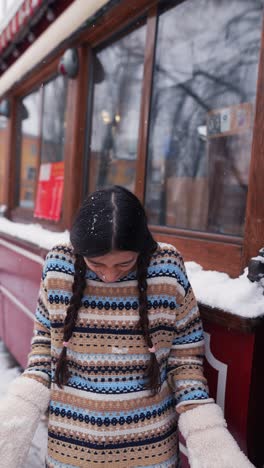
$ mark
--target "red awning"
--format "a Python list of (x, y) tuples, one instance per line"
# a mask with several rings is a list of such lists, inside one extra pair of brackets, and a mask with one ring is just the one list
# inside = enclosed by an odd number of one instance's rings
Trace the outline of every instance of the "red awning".
[(8, 47), (10, 43), (15, 42), (15, 38), (19, 35), (20, 31), (29, 23), (31, 19), (35, 16), (36, 12), (44, 1), (45, 0), (24, 0), (24, 1), (15, 14), (10, 20), (8, 24), (0, 34), (0, 56), (4, 50)]

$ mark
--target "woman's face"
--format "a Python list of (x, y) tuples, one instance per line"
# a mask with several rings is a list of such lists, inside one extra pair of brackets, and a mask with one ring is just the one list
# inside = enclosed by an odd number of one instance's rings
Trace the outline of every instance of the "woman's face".
[(114, 250), (109, 253), (102, 256), (95, 257), (89, 258), (84, 258), (86, 264), (91, 271), (95, 272), (98, 277), (104, 282), (109, 283), (115, 282), (133, 270), (136, 264), (139, 253), (131, 251), (124, 251)]

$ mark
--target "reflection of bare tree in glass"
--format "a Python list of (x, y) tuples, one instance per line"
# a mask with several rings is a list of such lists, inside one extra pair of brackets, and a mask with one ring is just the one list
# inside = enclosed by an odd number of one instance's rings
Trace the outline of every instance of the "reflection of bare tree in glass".
[[(97, 130), (99, 133), (100, 161), (97, 173), (97, 187), (106, 186), (108, 177), (111, 170), (111, 166), (114, 160), (123, 159), (131, 159), (131, 149), (129, 146), (129, 137), (132, 132), (132, 140), (137, 140), (139, 116), (134, 124), (131, 120), (131, 111), (139, 114), (140, 93), (142, 82), (144, 54), (144, 37), (141, 30), (139, 29), (121, 39), (101, 52), (99, 52), (97, 57), (101, 62), (104, 69), (104, 82), (95, 87), (93, 129), (95, 133), (95, 126), (100, 127), (102, 116), (102, 112), (107, 111), (103, 127), (101, 131)], [(92, 141), (92, 148), (96, 143)], [(136, 152), (132, 156), (135, 160)]]
[[(193, 61), (193, 69), (191, 78), (184, 81), (177, 78), (177, 61), (169, 65), (164, 58), (164, 52), (171, 47), (171, 36), (166, 37), (166, 28), (163, 29), (162, 46), (162, 52), (158, 52), (154, 78), (154, 87), (151, 112), (151, 119), (149, 159), (149, 182), (153, 177), (155, 155), (157, 155), (157, 142), (166, 134), (169, 142), (162, 160), (163, 170), (162, 184), (160, 188), (159, 223), (165, 224), (165, 217), (167, 204), (166, 197), (166, 181), (169, 175), (174, 175), (180, 177), (189, 177), (206, 176), (207, 170), (205, 144), (198, 134), (198, 128), (206, 125), (206, 115), (210, 110), (246, 102), (254, 102), (256, 87), (256, 73), (260, 40), (262, 1), (247, 0), (242, 4), (236, 0), (227, 3), (234, 10), (243, 13), (233, 15), (223, 24), (222, 37), (211, 28), (209, 22), (203, 37), (203, 59), (199, 62), (194, 54)], [(229, 161), (229, 170), (239, 186), (245, 192), (245, 186), (240, 177), (240, 173), (236, 166), (237, 162), (232, 160), (232, 153), (227, 146), (223, 157)], [(188, 16), (189, 28), (195, 30), (197, 23), (197, 16), (195, 12), (195, 2), (186, 2), (186, 10), (192, 8), (192, 15)], [(155, 184), (152, 190), (153, 181), (148, 185), (147, 202), (151, 204), (151, 198), (155, 192)], [(213, 1), (210, 5), (214, 4), (219, 16), (225, 17), (224, 2), (220, 3), (224, 11), (220, 11), (218, 2)], [(168, 123), (167, 129), (162, 125), (165, 116)], [(179, 38), (175, 43), (175, 47), (182, 47)], [(195, 33), (191, 42), (196, 43)], [(208, 3), (204, 0), (204, 7)], [(200, 4), (196, 12), (201, 9)], [(159, 37), (157, 44), (159, 48)]]
[(63, 148), (65, 128), (64, 130), (65, 115), (66, 97), (67, 82), (65, 78), (60, 76), (45, 85), (44, 90), (43, 126), (42, 133), (41, 160), (42, 163), (47, 162), (63, 161)]
[(107, 186), (107, 178), (111, 162), (115, 149), (115, 144), (114, 140), (113, 133), (115, 126), (115, 119), (111, 122), (106, 124), (105, 136), (102, 142), (102, 148), (101, 152), (100, 165), (98, 173), (97, 182), (97, 187), (100, 188)]

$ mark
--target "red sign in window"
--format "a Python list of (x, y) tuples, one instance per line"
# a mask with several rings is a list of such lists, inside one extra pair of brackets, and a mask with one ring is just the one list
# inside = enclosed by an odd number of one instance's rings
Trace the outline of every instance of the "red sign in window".
[(36, 200), (34, 216), (39, 218), (57, 221), (60, 219), (62, 204), (63, 191), (64, 179), (64, 162), (58, 162), (56, 163), (49, 163), (41, 164), (40, 169)]

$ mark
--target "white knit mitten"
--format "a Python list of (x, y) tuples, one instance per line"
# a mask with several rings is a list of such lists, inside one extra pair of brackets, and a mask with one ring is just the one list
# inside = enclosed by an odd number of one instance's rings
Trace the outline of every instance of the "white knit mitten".
[(223, 415), (222, 409), (215, 403), (209, 403), (207, 404), (201, 404), (195, 408), (180, 414), (179, 421), (179, 430), (185, 439), (188, 452), (189, 461), (191, 468), (250, 468), (254, 467), (240, 449), (236, 442), (226, 427), (227, 425)]
[(42, 384), (33, 379), (21, 376), (15, 379), (9, 387), (7, 396), (0, 401), (0, 468), (20, 468), (25, 461), (35, 432), (39, 423), (41, 416), (46, 410), (48, 406), (50, 397), (50, 390)]

